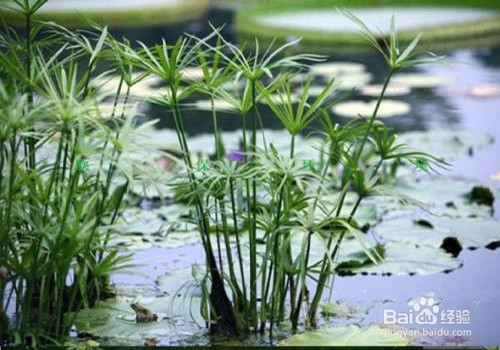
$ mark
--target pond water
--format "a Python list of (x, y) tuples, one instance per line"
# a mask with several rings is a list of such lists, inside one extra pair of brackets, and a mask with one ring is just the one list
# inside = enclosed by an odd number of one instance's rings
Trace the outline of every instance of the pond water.
[[(490, 11), (478, 9), (454, 7), (424, 7), (420, 6), (415, 8), (409, 7), (359, 8), (353, 9), (352, 12), (357, 16), (371, 29), (375, 30), (379, 29), (384, 35), (390, 33), (390, 23), (387, 19), (394, 15), (399, 30), (410, 30), (443, 25), (471, 22), (489, 18), (496, 15), (495, 11)], [(283, 27), (306, 30), (312, 30), (328, 32), (355, 32), (359, 29), (354, 23), (337, 11), (326, 9), (324, 10), (305, 10), (275, 13), (267, 15), (258, 15), (257, 21), (268, 26)]]
[[(500, 249), (492, 250), (483, 248), (475, 250), (463, 250), (459, 256), (464, 266), (449, 273), (442, 273), (423, 276), (360, 276), (336, 277), (333, 298), (362, 312), (348, 319), (332, 319), (323, 321), (325, 325), (382, 323), (384, 309), (391, 308), (401, 312), (409, 312), (411, 299), (430, 295), (439, 301), (440, 310), (469, 310), (471, 322), (467, 325), (439, 325), (446, 330), (471, 330), (471, 335), (419, 337), (412, 340), (414, 344), (487, 346), (500, 344), (500, 335), (497, 331), (498, 317), (500, 310), (500, 275), (498, 271), (500, 264)], [(446, 53), (447, 58), (443, 63), (421, 69), (415, 72), (446, 79), (447, 83), (437, 87), (427, 88), (414, 88), (410, 94), (396, 98), (411, 105), (411, 113), (383, 120), (401, 134), (410, 131), (431, 131), (436, 129), (457, 130), (466, 129), (490, 134), (496, 138), (500, 137), (500, 95), (486, 96), (473, 93), (475, 87), (500, 83), (500, 47), (485, 47), (472, 49), (465, 48)], [(157, 281), (159, 277), (180, 269), (188, 269), (194, 263), (203, 264), (203, 252), (199, 243), (173, 248), (152, 247), (134, 252), (134, 259), (138, 266), (134, 271), (113, 276), (113, 280), (123, 294), (133, 297), (140, 293), (145, 296), (163, 295), (162, 288)], [(499, 183), (494, 181), (489, 176), (500, 171), (500, 139), (489, 146), (475, 151), (472, 155), (460, 157), (454, 160), (452, 169), (442, 176), (472, 178), (497, 188)], [(207, 18), (217, 25), (228, 22), (223, 31), (232, 39), (232, 16), (230, 12), (216, 11), (197, 21), (180, 26), (117, 32), (150, 43), (154, 42), (163, 35), (171, 40), (184, 31), (202, 35), (208, 33)], [(457, 17), (461, 20), (489, 17), (489, 12), (455, 9), (443, 11), (439, 10), (435, 16), (428, 16), (429, 8), (417, 11), (395, 8), (378, 14), (381, 28), (386, 24), (387, 15), (396, 11), (396, 18), (401, 28), (412, 28), (417, 17), (422, 25), (422, 17), (426, 25), (455, 21)], [(328, 61), (347, 61), (363, 64), (372, 76), (371, 84), (381, 84), (385, 72), (384, 63), (377, 55), (328, 57)], [(188, 132), (192, 136), (208, 133), (211, 129), (210, 113), (186, 105), (185, 122)], [(211, 342), (204, 330), (194, 327), (186, 328), (160, 340), (160, 345), (173, 344), (206, 344)], [(336, 29), (337, 23), (333, 13), (323, 13), (321, 21), (295, 15), (283, 15), (280, 20), (285, 24), (318, 26), (314, 23), (328, 23), (327, 30)], [(147, 118), (161, 118), (160, 127), (173, 128), (173, 122), (160, 106), (144, 105), (143, 111)], [(220, 125), (225, 131), (237, 130), (241, 125), (238, 116), (223, 114), (220, 118)], [(271, 129), (280, 129), (279, 122), (263, 109), (264, 124)], [(500, 200), (495, 201), (495, 218), (500, 219)], [(370, 100), (356, 91), (351, 98), (365, 101)], [(247, 343), (261, 343), (262, 339), (250, 339)], [(315, 77), (318, 84), (322, 82), (322, 77)], [(338, 117), (340, 123), (348, 119)], [(171, 282), (180, 286), (181, 282)]]

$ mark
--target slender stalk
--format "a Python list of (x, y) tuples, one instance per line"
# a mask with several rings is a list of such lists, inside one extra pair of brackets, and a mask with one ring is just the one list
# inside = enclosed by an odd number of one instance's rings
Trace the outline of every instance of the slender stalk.
[(215, 108), (214, 99), (212, 94), (211, 93), (210, 98), (211, 107), (213, 126), (214, 134), (214, 138), (216, 154), (216, 159), (220, 160), (224, 156), (222, 155), (222, 151), (220, 148), (220, 136), (218, 132), (218, 128), (217, 115)]
[[(308, 317), (312, 325), (315, 326), (315, 316), (329, 275), (328, 268), (328, 263), (325, 257), (323, 261), (319, 279), (317, 284), (317, 288), (310, 307)], [(366, 131), (364, 135), (360, 146), (355, 154), (354, 160), (358, 162), (363, 150), (378, 112), (380, 105), (384, 98), (386, 90), (388, 86), (393, 73), (393, 69), (390, 69), (386, 78), (380, 95), (377, 101), (375, 108), (371, 117)], [(339, 238), (332, 254), (332, 261), (334, 261), (339, 249), (341, 243), (345, 234), (343, 230)], [(347, 192), (348, 191), (342, 191), (341, 198), (337, 208), (336, 216), (339, 217)], [(359, 203), (357, 202), (348, 220), (348, 224), (350, 222), (356, 210)], [(329, 249), (334, 237), (330, 237), (327, 247)], [(347, 189), (351, 181), (350, 179), (345, 188)], [(359, 201), (361, 201), (360, 197)]]
[[(217, 268), (217, 265), (210, 239), (209, 219), (203, 208), (200, 196), (196, 194), (195, 199), (195, 204), (198, 220), (198, 224), (207, 258), (208, 267), (212, 281), (212, 289), (210, 293), (210, 298), (214, 308), (218, 315), (221, 326), (226, 330), (238, 335), (238, 327), (233, 309), (224, 287), (224, 283), (220, 273)], [(192, 190), (196, 193), (196, 181), (192, 168), (192, 164), (179, 106), (177, 102), (177, 92), (171, 84), (172, 104), (172, 111), (176, 127), (176, 131), (179, 141), (185, 164), (187, 168), (190, 185)]]
[(239, 235), (239, 231), (237, 217), (237, 209), (235, 204), (234, 185), (232, 177), (230, 180), (230, 190), (231, 204), (232, 214), (236, 240), (238, 257), (240, 273), (242, 284), (242, 289), (244, 298), (243, 299), (244, 303), (246, 303), (247, 297), (246, 285), (243, 264), (243, 258), (240, 241)]
[[(280, 246), (279, 231), (280, 223), (282, 206), (285, 188), (287, 184), (283, 184), (279, 194), (278, 205), (276, 215), (275, 233), (274, 248), (274, 259), (277, 259), (279, 255), (279, 244)], [(273, 265), (273, 261), (271, 260), (269, 271), (269, 278), (267, 282), (263, 299), (263, 305), (267, 302), (268, 293), (270, 288), (269, 284), (271, 275), (273, 274), (273, 292), (277, 283), (278, 275), (278, 265), (277, 261)], [(273, 330), (274, 313), (275, 309), (275, 293), (272, 294), (271, 301), (271, 310), (270, 325), (270, 329), (271, 335)]]
[[(216, 234), (217, 250), (219, 262), (220, 270), (222, 275), (224, 274), (222, 256), (222, 249), (220, 233), (219, 227), (219, 223), (218, 216), (219, 218), (219, 213), (217, 205), (217, 201), (215, 199), (214, 207), (215, 205), (215, 222)], [(208, 195), (207, 197), (207, 201), (208, 203), (210, 197)]]
[(226, 249), (226, 257), (228, 262), (229, 268), (229, 273), (233, 284), (233, 288), (237, 291), (237, 294), (241, 295), (235, 273), (230, 240), (229, 235), (229, 231), (228, 224), (226, 207), (225, 203), (223, 199), (218, 199), (221, 216), (224, 237), (224, 241)]
[[(26, 33), (27, 37), (26, 41), (27, 59), (27, 66), (26, 68), (29, 82), (27, 87), (28, 95), (28, 112), (32, 109), (33, 101), (32, 73), (32, 39), (31, 30), (32, 32), (31, 18), (32, 14), (28, 13), (26, 16)], [(28, 165), (29, 169), (34, 170), (36, 160), (35, 155), (35, 140), (30, 136), (27, 141), (28, 145), (27, 149), (28, 151)], [(30, 129), (33, 130), (33, 128)]]
[[(256, 179), (254, 176), (251, 181), (252, 185), (252, 217), (249, 241), (250, 249), (250, 297), (251, 319), (251, 323), (256, 331), (257, 329), (257, 280), (256, 241), (256, 234), (257, 226), (256, 228), (257, 219), (256, 221), (257, 201), (257, 188)], [(251, 140), (252, 162), (255, 162), (257, 125), (257, 112), (256, 89), (256, 85), (254, 80), (251, 81), (252, 97), (252, 136)]]

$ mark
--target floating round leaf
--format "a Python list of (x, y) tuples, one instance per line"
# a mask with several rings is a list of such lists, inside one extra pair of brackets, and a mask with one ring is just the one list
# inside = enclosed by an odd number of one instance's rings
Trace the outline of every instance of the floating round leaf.
[[(343, 117), (355, 118), (360, 115), (364, 117), (371, 118), (377, 102), (374, 100), (369, 102), (357, 101), (350, 101), (337, 104), (333, 108), (333, 112)], [(384, 100), (380, 105), (378, 112), (377, 117), (382, 118), (392, 117), (407, 114), (410, 110), (410, 105), (405, 102), (393, 100)]]
[[(461, 218), (439, 217), (431, 215), (417, 214), (412, 217), (407, 215), (389, 220), (385, 220), (374, 228), (374, 233), (385, 240), (405, 245), (422, 247), (425, 246), (439, 248), (447, 237), (455, 237), (463, 248), (473, 248), (484, 247), (493, 242), (500, 242), (500, 221), (492, 219), (480, 218)], [(433, 226), (431, 228), (421, 224), (423, 220)]]
[[(451, 271), (461, 266), (462, 262), (439, 248), (427, 245), (417, 246), (406, 243), (402, 243), (396, 240), (385, 243), (384, 248), (385, 256), (383, 261), (374, 264), (359, 247), (359, 245), (353, 240), (349, 240), (343, 243), (340, 249), (338, 273), (347, 275), (360, 273), (364, 274), (383, 275), (411, 275), (415, 274), (422, 275)], [(397, 232), (402, 232), (403, 228), (399, 228)]]
[[(373, 77), (371, 73), (365, 72), (358, 72), (360, 73), (347, 74), (343, 75), (335, 76), (335, 80), (334, 87), (339, 90), (350, 90), (360, 88), (367, 84), (371, 81)], [(324, 78), (331, 79), (331, 77), (324, 76)]]
[(483, 98), (500, 97), (500, 84), (479, 84), (481, 85), (476, 85), (471, 87), (468, 91), (468, 95), (478, 98)]
[[(199, 308), (200, 299), (189, 295), (180, 297), (175, 294), (161, 297), (138, 297), (134, 298), (121, 296), (116, 298), (98, 302), (94, 308), (82, 310), (78, 313), (75, 321), (78, 331), (84, 331), (99, 337), (109, 337), (113, 339), (122, 339), (128, 344), (142, 345), (145, 338), (169, 339), (169, 341), (177, 341), (199, 332), (199, 328), (191, 318), (195, 313), (190, 312), (190, 308)], [(146, 323), (137, 323), (135, 311), (129, 306), (134, 302), (142, 305), (159, 316), (157, 321)], [(195, 320), (200, 324), (204, 321), (199, 318)], [(176, 322), (171, 318), (176, 316)], [(190, 302), (185, 303), (186, 299)]]
[(288, 339), (280, 342), (277, 346), (290, 346), (288, 347), (299, 346), (324, 347), (337, 346), (341, 347), (346, 346), (384, 346), (388, 347), (397, 346), (406, 346), (410, 342), (405, 338), (394, 332), (387, 332), (387, 329), (378, 325), (373, 325), (364, 329), (354, 325), (343, 327), (329, 328), (311, 331), (307, 331), (303, 333), (294, 335)]
[(199, 67), (187, 67), (183, 69), (182, 69), (181, 73), (182, 75), (182, 79), (188, 81), (192, 81), (199, 80), (203, 79), (204, 75), (203, 69)]
[[(221, 99), (214, 99), (214, 104), (213, 108), (216, 110), (221, 111), (234, 111), (236, 107), (232, 105), (232, 104), (225, 100)], [(199, 100), (194, 103), (194, 105), (197, 109), (202, 110), (211, 111), (212, 109), (212, 102), (209, 100)]]
[(433, 129), (425, 132), (418, 131), (407, 132), (399, 136), (399, 141), (406, 144), (411, 147), (417, 149), (425, 149), (425, 151), (437, 157), (447, 160), (452, 160), (460, 156), (473, 153), (475, 149), (482, 148), (493, 143), (494, 138), (486, 133), (470, 130), (459, 130), (437, 129)]
[(400, 74), (395, 74), (392, 78), (391, 83), (396, 84), (401, 84), (406, 85), (413, 88), (429, 88), (446, 85), (450, 83), (450, 78), (447, 78), (428, 74), (422, 73), (402, 73)]
[(326, 75), (333, 76), (341, 74), (345, 74), (360, 73), (365, 71), (365, 66), (361, 64), (352, 62), (324, 62), (326, 63), (321, 63), (313, 65), (309, 68), (311, 73), (317, 75)]
[[(411, 92), (411, 88), (407, 85), (399, 84), (389, 84), (385, 92), (385, 96), (389, 97), (394, 96), (401, 96), (409, 94)], [(361, 90), (361, 94), (372, 97), (378, 97), (381, 93), (384, 85), (376, 84), (373, 85), (369, 85), (363, 86)]]

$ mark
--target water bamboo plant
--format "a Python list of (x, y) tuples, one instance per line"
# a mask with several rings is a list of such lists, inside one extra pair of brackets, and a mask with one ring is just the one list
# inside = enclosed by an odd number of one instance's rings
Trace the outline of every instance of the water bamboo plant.
[[(2, 272), (0, 279), (0, 317), (1, 321), (0, 344), (8, 343), (33, 345), (60, 344), (68, 335), (74, 316), (71, 312), (80, 308), (92, 306), (96, 300), (110, 295), (109, 275), (113, 272), (128, 265), (128, 255), (119, 253), (117, 249), (109, 245), (113, 233), (109, 229), (121, 213), (129, 184), (138, 172), (148, 174), (148, 164), (133, 165), (120, 158), (120, 154), (128, 152), (135, 134), (140, 133), (140, 127), (136, 127), (133, 117), (124, 112), (122, 94), (119, 89), (114, 96), (103, 96), (92, 87), (99, 63), (113, 59), (112, 41), (105, 27), (96, 32), (71, 32), (52, 23), (32, 23), (31, 17), (46, 1), (14, 1), (8, 4), (27, 17), (24, 39), (7, 26), (0, 36), (0, 218), (0, 265)], [(111, 114), (103, 115), (100, 104), (105, 99), (115, 100)], [(129, 82), (122, 71), (123, 81)]]
[[(135, 59), (143, 70), (160, 76), (171, 89), (170, 94), (157, 101), (172, 109), (183, 154), (187, 177), (184, 193), (197, 207), (197, 219), (207, 255), (207, 276), (203, 278), (207, 321), (214, 329), (235, 334), (253, 331), (273, 331), (274, 326), (288, 320), (294, 329), (303, 324), (314, 327), (318, 308), (329, 279), (335, 274), (335, 262), (345, 235), (352, 235), (375, 264), (383, 258), (383, 249), (369, 249), (354, 221), (357, 209), (365, 197), (383, 193), (381, 168), (384, 162), (415, 161), (418, 157), (438, 166), (444, 166), (438, 159), (425, 153), (406, 149), (377, 118), (377, 113), (393, 74), (402, 69), (433, 61), (435, 57), (415, 58), (419, 36), (404, 50), (400, 50), (393, 22), (393, 31), (383, 48), (370, 31), (353, 14), (345, 14), (362, 27), (365, 36), (385, 58), (388, 64), (388, 74), (372, 115), (344, 125), (335, 124), (327, 112), (335, 99), (335, 82), (331, 80), (317, 98), (311, 99), (308, 93), (310, 82), (306, 82), (297, 101), (291, 91), (291, 81), (296, 73), (307, 70), (307, 64), (323, 59), (314, 55), (279, 56), (295, 43), (287, 44), (273, 51), (270, 46), (262, 53), (257, 42), (256, 50), (249, 54), (224, 39), (217, 30), (207, 38), (180, 39), (173, 47), (164, 43), (151, 49), (144, 46)], [(198, 91), (207, 94), (211, 101), (214, 130), (215, 160), (203, 168), (193, 166), (182, 119), (184, 107), (177, 96), (183, 70), (196, 62), (205, 73), (202, 81), (190, 86)], [(241, 118), (242, 128), (240, 157), (223, 156), (223, 137), (217, 126), (216, 98), (225, 100)], [(297, 135), (304, 132), (314, 120), (320, 120), (324, 130), (314, 131), (315, 135), (323, 135), (321, 169), (305, 169), (297, 159), (294, 146)], [(288, 155), (279, 154), (272, 142), (266, 142), (259, 109), (259, 102), (264, 102), (290, 135), (290, 151)], [(332, 207), (323, 203), (322, 196), (327, 187), (338, 189), (338, 198)], [(319, 241), (324, 250), (323, 257), (316, 262), (311, 259), (312, 240)], [(345, 197), (352, 191), (358, 198), (346, 216), (343, 212)], [(235, 92), (226, 91), (224, 81), (243, 81), (243, 90)], [(340, 178), (331, 178), (331, 169), (343, 170)], [(216, 35), (218, 44), (212, 46), (209, 39)], [(298, 252), (294, 251), (297, 237), (301, 237)], [(257, 141), (262, 134), (262, 142)], [(183, 186), (176, 181), (175, 186)]]

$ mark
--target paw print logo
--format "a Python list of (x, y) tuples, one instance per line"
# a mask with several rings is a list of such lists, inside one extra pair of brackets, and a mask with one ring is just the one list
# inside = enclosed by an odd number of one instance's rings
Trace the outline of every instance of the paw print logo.
[(438, 320), (437, 316), (439, 313), (439, 307), (435, 301), (432, 297), (427, 298), (422, 296), (419, 301), (413, 305), (413, 311), (418, 313), (415, 317), (415, 322), (418, 324), (428, 324), (432, 325), (436, 324)]

